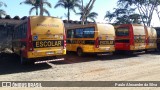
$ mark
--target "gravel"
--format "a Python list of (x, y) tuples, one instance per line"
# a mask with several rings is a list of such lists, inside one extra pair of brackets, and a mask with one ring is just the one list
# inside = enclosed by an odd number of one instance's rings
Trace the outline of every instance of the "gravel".
[[(148, 53), (140, 53), (133, 55), (128, 56), (126, 55), (116, 55), (98, 56), (88, 55), (84, 57), (77, 57), (76, 54), (72, 53), (66, 56), (65, 57), (65, 61), (60, 61), (49, 63), (34, 65), (21, 65), (18, 56), (11, 53), (12, 54), (1, 54), (0, 57), (0, 81), (160, 81), (160, 52), (150, 52)], [(137, 90), (137, 89), (137, 88), (93, 88), (90, 87), (86, 88), (53, 88), (56, 90), (65, 90), (63, 89), (71, 90), (76, 90), (74, 89), (83, 90), (85, 89), (90, 90), (100, 90), (98, 89), (105, 90), (107, 89), (112, 90), (120, 89), (125, 90)], [(158, 90), (158, 88), (138, 88), (139, 89), (142, 90)], [(35, 88), (33, 89), (43, 90), (47, 88), (45, 88)], [(31, 90), (34, 88), (28, 88)], [(8, 88), (3, 88), (4, 90)]]

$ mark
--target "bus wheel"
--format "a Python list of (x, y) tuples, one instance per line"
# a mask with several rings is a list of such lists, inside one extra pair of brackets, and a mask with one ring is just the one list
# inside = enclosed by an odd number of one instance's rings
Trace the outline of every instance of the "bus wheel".
[(82, 55), (83, 57), (83, 50), (80, 48), (78, 48), (77, 51), (77, 55), (81, 57)]

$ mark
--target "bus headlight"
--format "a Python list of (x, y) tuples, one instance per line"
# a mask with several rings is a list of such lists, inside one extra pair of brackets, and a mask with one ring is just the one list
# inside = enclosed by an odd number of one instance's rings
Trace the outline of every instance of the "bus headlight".
[(63, 50), (60, 50), (55, 53), (59, 54), (64, 53), (61, 51)]
[(63, 35), (60, 35), (60, 39), (63, 39)]
[(99, 40), (102, 40), (102, 37), (99, 37)]
[(58, 35), (54, 35), (54, 38), (58, 38)]

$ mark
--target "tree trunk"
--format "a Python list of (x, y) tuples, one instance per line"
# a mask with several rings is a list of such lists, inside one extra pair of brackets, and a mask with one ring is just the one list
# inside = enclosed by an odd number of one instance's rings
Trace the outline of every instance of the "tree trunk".
[(68, 17), (67, 15), (68, 18), (68, 22), (70, 19), (70, 9), (68, 7)]
[(87, 25), (88, 19), (88, 17), (87, 16), (85, 22)]
[(84, 18), (84, 14), (82, 17), (82, 25), (84, 25), (84, 20), (85, 22)]
[(83, 0), (81, 0), (82, 4), (82, 11), (83, 9), (82, 13), (83, 12), (81, 17), (83, 18), (81, 19), (81, 21), (82, 19), (81, 24), (84, 25), (84, 9)]
[(84, 22), (85, 22), (87, 17), (87, 13), (90, 13), (89, 8), (93, 6), (96, 0), (90, 0), (85, 9), (83, 13), (82, 19), (82, 23), (84, 26)]
[(38, 6), (36, 6), (36, 14), (38, 17)]
[(43, 16), (43, 0), (40, 0), (40, 16)]

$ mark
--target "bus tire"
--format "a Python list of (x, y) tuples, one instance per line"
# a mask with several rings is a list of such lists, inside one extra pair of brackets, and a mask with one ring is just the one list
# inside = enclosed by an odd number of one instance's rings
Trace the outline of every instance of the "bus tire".
[(77, 51), (77, 55), (80, 57), (84, 56), (83, 51), (81, 48), (78, 48)]

